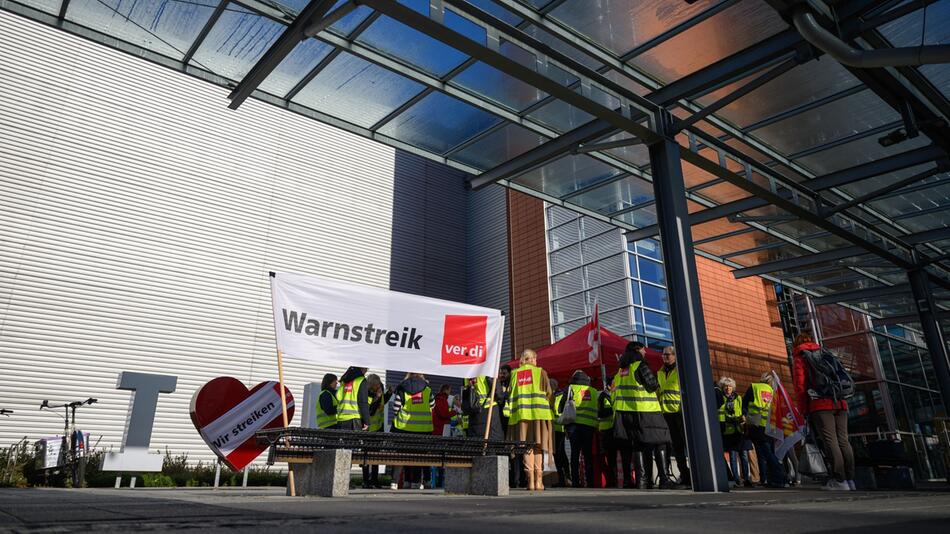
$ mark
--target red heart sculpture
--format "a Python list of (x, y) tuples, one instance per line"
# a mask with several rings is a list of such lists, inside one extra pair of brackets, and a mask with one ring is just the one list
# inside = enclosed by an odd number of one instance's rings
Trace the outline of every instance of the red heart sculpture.
[[(254, 433), (259, 429), (284, 427), (283, 423), (279, 384), (277, 381), (262, 382), (249, 390), (241, 381), (232, 377), (217, 377), (199, 388), (192, 397), (190, 411), (192, 422), (210, 448), (232, 469), (239, 471), (257, 458), (268, 447), (258, 443)], [(284, 386), (287, 405), (288, 423), (292, 420), (294, 412), (293, 397), (289, 389)]]

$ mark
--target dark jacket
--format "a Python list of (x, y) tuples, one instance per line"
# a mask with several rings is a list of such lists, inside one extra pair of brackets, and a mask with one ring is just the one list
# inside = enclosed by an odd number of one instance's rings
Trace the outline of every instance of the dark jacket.
[[(482, 399), (475, 394), (475, 388), (468, 385), (467, 379), (462, 390), (462, 412), (469, 417), (469, 424), (466, 436), (483, 439), (485, 434), (485, 427), (488, 416), (488, 410), (481, 405)], [(492, 419), (488, 440), (502, 440), (504, 436), (501, 413), (506, 399), (506, 394), (502, 392), (501, 383), (495, 388), (495, 397), (496, 405), (492, 410)], [(490, 393), (493, 379), (486, 377), (479, 377), (479, 380), (485, 380), (487, 389)]]
[(320, 406), (324, 413), (331, 415), (336, 415), (337, 411), (337, 408), (332, 398), (336, 396), (338, 390), (329, 388), (322, 391), (318, 397)]
[[(360, 420), (363, 425), (369, 425), (370, 421), (370, 416), (368, 390), (368, 386), (365, 380), (360, 385), (357, 394), (357, 402), (360, 415)], [(360, 377), (364, 376), (362, 369), (357, 367), (350, 367), (343, 375), (339, 381), (342, 387), (346, 384)]]

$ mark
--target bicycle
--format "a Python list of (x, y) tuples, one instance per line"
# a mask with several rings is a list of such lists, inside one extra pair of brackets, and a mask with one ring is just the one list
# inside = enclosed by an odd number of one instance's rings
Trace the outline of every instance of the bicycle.
[(86, 454), (84, 453), (87, 448), (84, 444), (85, 438), (80, 431), (76, 430), (76, 411), (80, 406), (95, 404), (99, 400), (91, 397), (81, 401), (75, 401), (59, 405), (50, 405), (48, 400), (43, 400), (39, 410), (47, 409), (51, 411), (64, 408), (64, 430), (61, 443), (60, 453), (64, 459), (61, 465), (67, 469), (74, 488), (81, 488), (84, 482)]

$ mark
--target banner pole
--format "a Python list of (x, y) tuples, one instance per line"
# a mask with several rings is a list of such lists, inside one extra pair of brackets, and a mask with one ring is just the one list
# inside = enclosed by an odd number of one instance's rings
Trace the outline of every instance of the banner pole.
[[(277, 353), (277, 358), (280, 389), (280, 394), (282, 406), (282, 413), (283, 425), (286, 429), (289, 425), (289, 421), (287, 411), (286, 395), (284, 385), (284, 377), (282, 361), (282, 353), (278, 348)], [(295, 488), (294, 473), (292, 468), (292, 464), (288, 462), (288, 482), (290, 489), (290, 496), (295, 498)]]
[(491, 389), (489, 395), (489, 407), (483, 439), (486, 441), (485, 446), (485, 450), (487, 450), (487, 441), (489, 437), (492, 421), (493, 409), (495, 405), (495, 395), (498, 377), (500, 370), (501, 349), (500, 348), (504, 331), (505, 314), (502, 311), (501, 318), (501, 325), (499, 329), (499, 333), (496, 340), (496, 344), (499, 348), (498, 355), (494, 365), (495, 371)]
[[(289, 427), (289, 420), (287, 412), (287, 407), (282, 360), (282, 352), (276, 345), (278, 371), (279, 384), (282, 407), (282, 419), (284, 428)], [(288, 462), (288, 482), (291, 498), (296, 496), (294, 476), (292, 464)], [(273, 314), (276, 308), (275, 303), (273, 282), (271, 282), (271, 295), (272, 305), (271, 309)], [(274, 327), (275, 335), (275, 346), (277, 343), (277, 326), (275, 321)], [(272, 271), (269, 274), (270, 278), (275, 279), (277, 274)], [(285, 444), (289, 445), (289, 439), (285, 437)]]

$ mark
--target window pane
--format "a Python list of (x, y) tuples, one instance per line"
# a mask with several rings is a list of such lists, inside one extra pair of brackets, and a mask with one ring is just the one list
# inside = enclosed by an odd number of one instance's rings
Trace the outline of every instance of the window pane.
[(492, 126), (501, 120), (496, 116), (474, 107), (455, 98), (440, 92), (433, 92), (390, 121), (377, 131), (382, 134), (436, 153), (442, 153)]
[(645, 256), (662, 261), (661, 250), (658, 241), (651, 239), (639, 241), (636, 244), (637, 251), (640, 255)]
[[(181, 59), (218, 4), (211, 0), (200, 0), (192, 3), (162, 2), (124, 2), (120, 0), (73, 0), (68, 6), (66, 19), (70, 21), (171, 58)], [(236, 22), (240, 21), (238, 27), (252, 29), (250, 33), (235, 35), (223, 44), (228, 48), (218, 52), (225, 56), (236, 54), (235, 48), (240, 48), (242, 54), (258, 57), (284, 27), (231, 4), (216, 25), (230, 25), (233, 30)]]
[(640, 285), (642, 286), (643, 300), (643, 306), (656, 309), (663, 311), (669, 311), (668, 295), (666, 289), (655, 286), (645, 283)]
[(640, 279), (659, 284), (665, 286), (665, 277), (662, 264), (652, 261), (639, 256), (638, 261)]
[(364, 127), (368, 128), (424, 89), (422, 85), (394, 73), (350, 54), (343, 52), (325, 68), (305, 87), (292, 100), (299, 104), (331, 115)]
[(261, 15), (252, 12), (232, 3), (220, 17), (193, 57), (191, 63), (219, 75), (232, 80), (241, 80), (285, 29), (285, 26)]
[(671, 324), (668, 316), (644, 309), (643, 311), (645, 323), (645, 331), (648, 336), (666, 339), (672, 339), (672, 335)]

